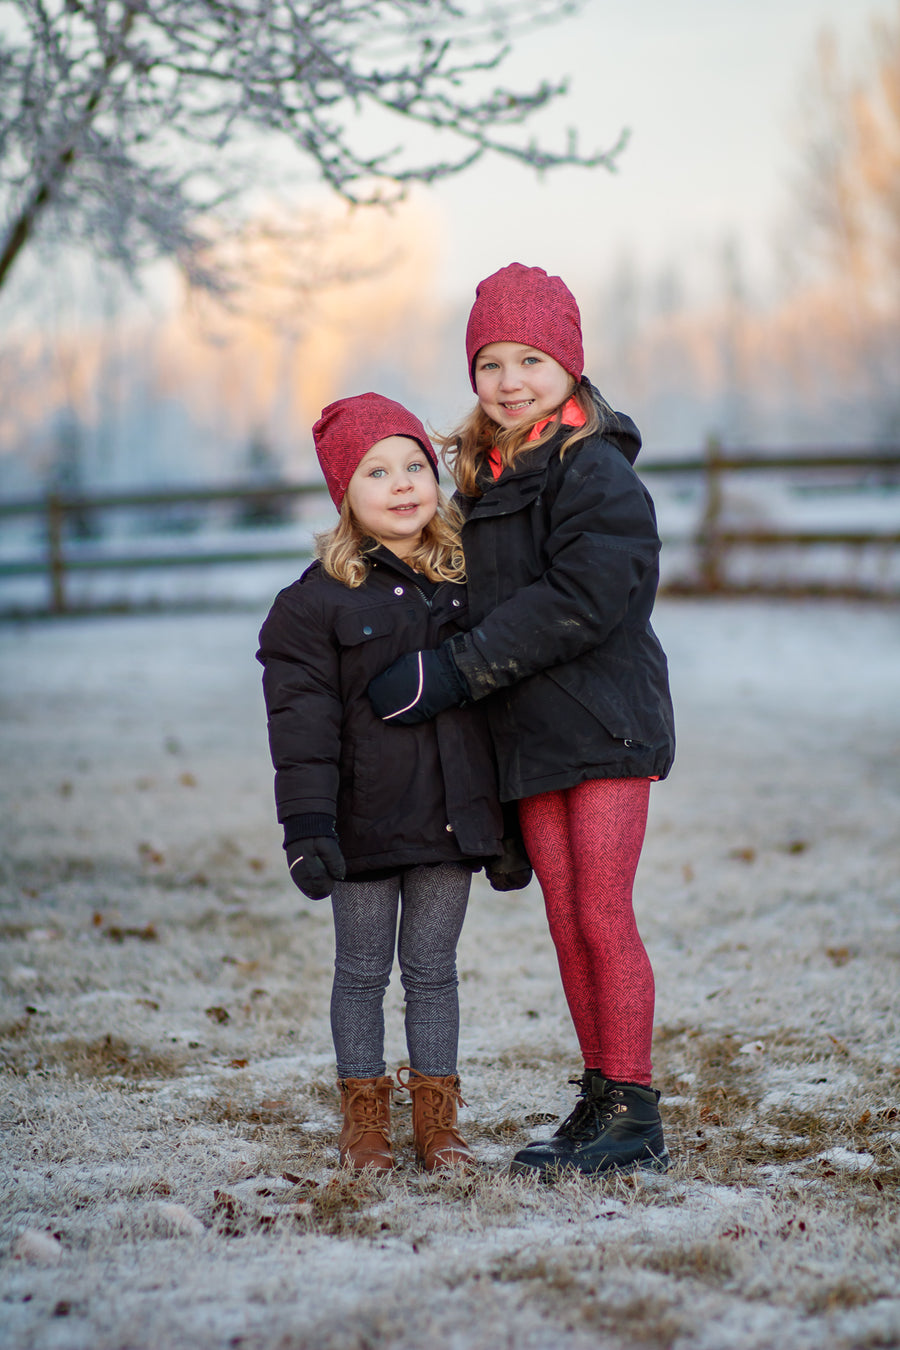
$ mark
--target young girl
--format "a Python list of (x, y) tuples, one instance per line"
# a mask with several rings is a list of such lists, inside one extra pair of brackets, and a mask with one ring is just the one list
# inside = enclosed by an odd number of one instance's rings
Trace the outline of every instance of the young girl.
[(396, 656), (415, 646), (434, 646), (465, 622), (467, 607), (463, 556), (451, 513), (438, 488), (436, 454), (418, 418), (394, 401), (371, 392), (328, 405), (313, 430), (317, 456), (341, 520), (319, 540), (318, 560), (277, 598), (259, 636), (277, 805), (291, 879), (312, 900), (332, 896), (336, 949), (331, 1015), (343, 1114), (339, 1146), (341, 1161), (350, 1168), (392, 1168), (389, 1110), (392, 1079), (385, 1075), (383, 1000), (393, 962), (400, 906), (398, 954), (406, 1001), (405, 1024), (410, 1065), (401, 1084), (412, 1092), (415, 1153), (427, 1170), (472, 1160), (455, 1122), (461, 1092), (457, 1070), (458, 1013), (456, 947), (467, 905), (472, 870), (501, 852), (502, 823), (489, 738), (478, 711), (451, 709), (423, 726), (393, 728), (376, 719), (365, 692), (370, 679)]
[(632, 468), (641, 440), (631, 419), (613, 411), (584, 376), (580, 314), (573, 296), (559, 278), (514, 262), (479, 284), (466, 335), (469, 373), (479, 404), (458, 431), (446, 439), (466, 523), (462, 535), (467, 559), (471, 631), (396, 662), (369, 689), (376, 712), (407, 725), (458, 702), (458, 680), (470, 700), (484, 700), (499, 762), (501, 799), (517, 799), (525, 844), (542, 888), (564, 988), (585, 1063), (578, 1102), (552, 1139), (531, 1143), (513, 1159), (512, 1171), (551, 1175), (567, 1167), (588, 1173), (668, 1166), (656, 1091), (651, 1088), (650, 1050), (654, 1002), (653, 976), (632, 909), (632, 886), (645, 831), (650, 783), (668, 774), (675, 748), (666, 659), (649, 622), (658, 583), (659, 541), (651, 499)]

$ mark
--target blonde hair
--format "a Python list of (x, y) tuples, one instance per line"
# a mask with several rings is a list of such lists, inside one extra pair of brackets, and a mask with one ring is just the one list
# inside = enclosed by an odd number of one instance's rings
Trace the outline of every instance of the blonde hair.
[(482, 495), (477, 475), (487, 457), (495, 447), (504, 468), (512, 467), (525, 452), (552, 439), (562, 424), (563, 410), (570, 397), (574, 398), (586, 418), (584, 425), (573, 429), (560, 448), (560, 458), (576, 443), (615, 423), (615, 412), (593, 391), (587, 380), (581, 380), (570, 392), (557, 408), (548, 425), (535, 440), (528, 440), (529, 431), (544, 416), (540, 414), (528, 422), (510, 429), (504, 429), (486, 414), (479, 403), (460, 426), (448, 435), (434, 437), (444, 452), (443, 456), (461, 493), (469, 498)]
[[(464, 556), (459, 533), (463, 519), (456, 508), (439, 489), (436, 513), (423, 529), (420, 544), (404, 561), (431, 581), (465, 582), (466, 577)], [(350, 588), (357, 588), (366, 580), (371, 566), (368, 557), (381, 542), (362, 530), (352, 513), (346, 494), (340, 509), (340, 519), (336, 526), (316, 537), (316, 555), (328, 575)]]

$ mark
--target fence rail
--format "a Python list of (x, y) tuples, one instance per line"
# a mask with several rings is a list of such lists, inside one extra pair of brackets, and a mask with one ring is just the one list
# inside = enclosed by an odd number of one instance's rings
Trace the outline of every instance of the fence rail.
[[(874, 547), (893, 555), (900, 549), (900, 447), (727, 453), (712, 439), (702, 455), (680, 455), (640, 461), (641, 477), (692, 481), (699, 484), (700, 501), (695, 528), (678, 542), (690, 544), (697, 559), (692, 580), (679, 582), (677, 589), (702, 593), (752, 589), (760, 593), (785, 589), (760, 579), (739, 585), (729, 578), (729, 564), (736, 550), (768, 550), (830, 546), (859, 550)], [(67, 580), (73, 573), (232, 565), (308, 559), (309, 546), (208, 547), (147, 552), (132, 547), (119, 551), (86, 551), (82, 541), (73, 540), (69, 523), (127, 510), (153, 511), (188, 506), (208, 508), (234, 502), (243, 508), (325, 496), (325, 484), (313, 483), (236, 484), (207, 487), (114, 491), (68, 494), (52, 491), (43, 496), (0, 501), (0, 519), (30, 517), (40, 520), (41, 550), (18, 557), (0, 556), (0, 578), (44, 575), (48, 583), (44, 612), (59, 614), (73, 611)], [(798, 486), (820, 483), (824, 474), (838, 490), (868, 485), (898, 491), (898, 514), (887, 528), (776, 528), (759, 521), (735, 525), (727, 511), (727, 483), (736, 476), (742, 479), (764, 473)], [(805, 589), (848, 593), (847, 583), (830, 582)]]

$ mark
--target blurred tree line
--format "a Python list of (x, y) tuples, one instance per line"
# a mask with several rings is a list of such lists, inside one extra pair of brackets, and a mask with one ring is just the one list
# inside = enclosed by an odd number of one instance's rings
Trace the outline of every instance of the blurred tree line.
[[(15, 12), (0, 59), (0, 200), (12, 223), (43, 180), (86, 97), (88, 71), (100, 78), (111, 55), (124, 51), (79, 150), (35, 221), (27, 243), (79, 238), (113, 263), (133, 268), (167, 251), (178, 231), (153, 235), (152, 202), (133, 189), (136, 178), (185, 174), (184, 146), (198, 130), (192, 165), (214, 174), (221, 201), (205, 200), (189, 174), (184, 181), (184, 229), (196, 231), (196, 253), (172, 253), (187, 272), (208, 267), (214, 286), (244, 277), (251, 303), (240, 315), (188, 306), (135, 328), (111, 310), (94, 323), (9, 342), (1, 352), (12, 397), (0, 401), (0, 448), (26, 444), (36, 472), (92, 483), (170, 481), (249, 472), (259, 437), (272, 460), (304, 476), (313, 466), (308, 430), (319, 408), (344, 388), (377, 387), (423, 410), (443, 430), (459, 414), (446, 372), (459, 369), (458, 340), (465, 316), (434, 301), (436, 227), (420, 200), (391, 211), (278, 215), (245, 188), (268, 176), (257, 135), (251, 164), (242, 162), (250, 130), (292, 145), (297, 160), (331, 185), (333, 200), (376, 201), (463, 168), (473, 155), (504, 152), (505, 137), (560, 87), (519, 96), (493, 91), (493, 70), (517, 30), (511, 5), (501, 34), (437, 0), (397, 0), (397, 4), (214, 5), (198, 0), (87, 5), (0, 0), (0, 16)], [(761, 303), (749, 280), (737, 236), (700, 261), (712, 284), (699, 304), (680, 260), (650, 278), (619, 257), (591, 289), (580, 290), (590, 366), (617, 405), (637, 412), (649, 450), (691, 449), (714, 433), (727, 445), (868, 444), (900, 438), (900, 3), (894, 21), (873, 23), (869, 47), (853, 67), (827, 34), (812, 53), (796, 135), (792, 214), (783, 236), (780, 293)], [(278, 28), (309, 10), (343, 60), (344, 84), (328, 83), (321, 51), (301, 72), (298, 52), (313, 30)], [(47, 96), (43, 122), (32, 99), (55, 60), (65, 67), (70, 84)], [(568, 150), (556, 159), (516, 142), (510, 151), (531, 164), (609, 162)], [(268, 42), (296, 66), (266, 65), (279, 88), (269, 90), (257, 64)], [(354, 84), (353, 63), (395, 78), (372, 91)], [(409, 150), (385, 157), (392, 119), (409, 129)], [(179, 41), (154, 65), (146, 36), (177, 32)], [(242, 99), (245, 80), (248, 112), (218, 125), (230, 98)], [(292, 296), (293, 310), (271, 324), (275, 293)], [(330, 136), (306, 141), (299, 130), (306, 114)], [(246, 19), (246, 31), (229, 46), (228, 16)], [(28, 37), (42, 15), (48, 52)], [(538, 16), (561, 17), (566, 5), (546, 0)], [(301, 95), (327, 101), (302, 114)], [(459, 126), (452, 126), (451, 94), (460, 108)], [(104, 60), (84, 35), (96, 32)], [(183, 124), (163, 125), (184, 106)], [(424, 110), (433, 97), (440, 126)]]
[(704, 263), (715, 293), (700, 307), (690, 305), (683, 266), (678, 261), (660, 278), (639, 277), (625, 262), (597, 302), (598, 367), (617, 371), (616, 395), (640, 410), (647, 444), (687, 444), (711, 433), (730, 446), (813, 444), (861, 445), (900, 442), (900, 112), (900, 6), (892, 19), (871, 19), (867, 41), (856, 60), (850, 63), (830, 31), (821, 33), (799, 91), (798, 116), (788, 134), (793, 138), (793, 169), (789, 199), (774, 250), (780, 269), (778, 293), (764, 302), (754, 295), (739, 238), (724, 238)]

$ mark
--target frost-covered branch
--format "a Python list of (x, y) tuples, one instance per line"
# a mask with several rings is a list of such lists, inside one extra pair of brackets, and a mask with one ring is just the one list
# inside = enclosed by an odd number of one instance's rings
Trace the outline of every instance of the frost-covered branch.
[[(521, 10), (508, 3), (455, 4), (450, 0), (61, 0), (0, 0), (0, 189), (4, 218), (0, 246), (0, 288), (23, 250), (37, 235), (84, 244), (133, 272), (153, 257), (175, 257), (195, 284), (217, 286), (208, 246), (223, 227), (218, 212), (254, 182), (244, 163), (249, 146), (270, 145), (353, 204), (395, 201), (411, 183), (432, 183), (460, 172), (487, 154), (499, 154), (540, 171), (566, 165), (612, 167), (622, 144), (583, 156), (572, 133), (561, 151), (552, 151), (517, 133), (532, 116), (566, 92), (564, 82), (545, 81), (521, 93), (493, 83), (522, 21)], [(573, 13), (573, 0), (536, 0), (527, 15), (529, 27)], [(419, 157), (404, 147), (412, 136), (421, 145), (424, 136), (429, 148)]]

